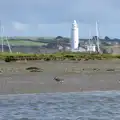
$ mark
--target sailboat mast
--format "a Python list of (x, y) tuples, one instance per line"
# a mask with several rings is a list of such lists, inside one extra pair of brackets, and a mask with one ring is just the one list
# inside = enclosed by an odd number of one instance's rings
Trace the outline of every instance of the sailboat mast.
[(98, 53), (100, 53), (100, 49), (99, 42), (99, 35), (98, 26), (98, 22), (96, 20), (96, 33), (97, 41), (96, 39), (97, 45)]
[(90, 41), (91, 37), (91, 30), (89, 28), (89, 51), (91, 55), (91, 39)]
[(4, 29), (1, 23), (1, 20), (0, 23), (0, 29), (1, 35), (2, 47), (2, 52), (4, 52), (4, 38), (3, 37)]
[(2, 43), (2, 52), (4, 52), (4, 44), (5, 40), (6, 40), (9, 50), (10, 53), (12, 53), (11, 47), (7, 38), (8, 37), (4, 37), (4, 27), (1, 23), (1, 20), (0, 22), (0, 30)]

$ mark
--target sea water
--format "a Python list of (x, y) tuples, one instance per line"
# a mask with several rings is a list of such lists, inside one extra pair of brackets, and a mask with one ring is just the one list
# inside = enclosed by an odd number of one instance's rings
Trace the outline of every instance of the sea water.
[(33, 94), (13, 95), (1, 95), (0, 98), (0, 120), (120, 120), (120, 92), (118, 91), (101, 92), (97, 91), (99, 92), (91, 92), (71, 93), (51, 93)]

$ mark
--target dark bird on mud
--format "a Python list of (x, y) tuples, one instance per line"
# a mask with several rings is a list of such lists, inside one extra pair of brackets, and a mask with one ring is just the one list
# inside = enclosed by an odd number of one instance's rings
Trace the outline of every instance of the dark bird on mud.
[(118, 83), (120, 83), (120, 80), (118, 80)]
[(63, 83), (64, 81), (65, 80), (57, 77), (54, 77), (53, 81), (54, 79), (56, 82)]

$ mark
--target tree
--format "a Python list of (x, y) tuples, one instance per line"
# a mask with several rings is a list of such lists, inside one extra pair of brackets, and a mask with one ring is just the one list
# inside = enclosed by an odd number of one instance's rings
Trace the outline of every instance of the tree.
[(61, 36), (57, 36), (55, 39), (57, 43), (57, 45), (65, 46), (64, 45), (64, 38)]
[(107, 36), (106, 35), (104, 39), (107, 41), (111, 39)]
[(92, 40), (97, 40), (97, 36), (93, 36)]
[(57, 36), (55, 39), (57, 40), (62, 39), (64, 38), (61, 36)]

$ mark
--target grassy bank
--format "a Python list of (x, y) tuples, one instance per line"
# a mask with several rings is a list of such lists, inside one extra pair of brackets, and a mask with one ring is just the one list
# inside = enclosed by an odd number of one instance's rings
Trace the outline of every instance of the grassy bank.
[(26, 46), (38, 46), (47, 45), (45, 43), (33, 41), (29, 41), (25, 40), (27, 41), (21, 40), (9, 40), (10, 45), (19, 46), (21, 45)]
[(59, 52), (61, 53), (47, 54), (27, 54), (19, 53), (21, 54), (13, 53), (0, 53), (0, 58), (1, 60), (5, 60), (7, 62), (19, 60), (26, 60), (24, 59), (29, 60), (43, 60), (45, 61), (56, 60), (60, 61), (58, 60), (76, 60), (74, 61), (87, 60), (85, 61), (90, 60), (97, 60), (112, 59), (120, 59), (120, 55), (103, 54), (96, 54), (80, 53), (64, 52)]

